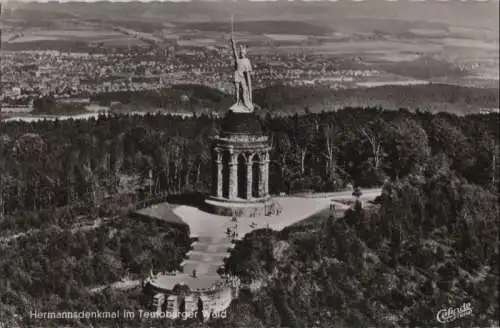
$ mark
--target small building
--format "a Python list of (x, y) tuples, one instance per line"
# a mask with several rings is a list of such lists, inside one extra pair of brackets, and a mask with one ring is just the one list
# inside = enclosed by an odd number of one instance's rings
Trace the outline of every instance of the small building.
[(160, 312), (161, 312), (163, 305), (165, 301), (165, 294), (161, 293), (158, 293), (153, 296), (152, 305), (152, 307), (155, 311)]
[[(206, 314), (216, 315), (227, 309), (230, 305), (232, 301), (238, 297), (238, 291), (240, 283), (239, 279), (235, 277), (219, 277), (213, 276), (209, 277), (205, 276), (198, 278), (194, 278), (190, 275), (184, 274), (175, 276), (167, 275), (159, 276), (147, 282), (144, 287), (147, 294), (152, 295), (152, 305), (151, 310), (156, 311), (166, 311), (170, 313), (182, 312), (191, 313), (198, 313), (202, 310)], [(206, 316), (203, 320), (209, 320), (211, 316)]]
[(167, 298), (166, 307), (166, 311), (171, 313), (176, 312), (179, 310), (179, 306), (178, 297), (177, 295), (169, 295)]
[(198, 308), (198, 299), (193, 296), (189, 295), (184, 298), (185, 310), (186, 313), (193, 312), (197, 312)]

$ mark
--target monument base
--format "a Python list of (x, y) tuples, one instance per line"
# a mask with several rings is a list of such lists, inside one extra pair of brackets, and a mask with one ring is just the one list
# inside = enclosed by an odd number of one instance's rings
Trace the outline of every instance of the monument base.
[(253, 103), (251, 107), (251, 108), (246, 106), (243, 104), (239, 102), (233, 104), (230, 108), (231, 111), (237, 113), (250, 113), (254, 111)]
[(246, 200), (248, 199), (232, 199), (218, 198), (213, 196), (205, 199), (205, 206), (207, 211), (211, 213), (224, 216), (247, 217), (269, 216), (276, 214), (277, 208), (276, 202), (269, 196), (268, 197)]

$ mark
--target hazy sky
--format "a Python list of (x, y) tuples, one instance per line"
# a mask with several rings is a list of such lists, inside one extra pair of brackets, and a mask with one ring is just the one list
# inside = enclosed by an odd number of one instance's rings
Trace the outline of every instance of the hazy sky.
[[(249, 19), (263, 19), (289, 15), (306, 15), (328, 20), (343, 17), (352, 17), (399, 18), (405, 20), (432, 21), (463, 26), (481, 27), (491, 29), (498, 30), (499, 20), (499, 0), (325, 0), (321, 1), (309, 0), (238, 0), (158, 0), (167, 4), (173, 2), (184, 2), (187, 10), (171, 11), (167, 7), (159, 9), (158, 5), (150, 8), (130, 8), (126, 10), (153, 11), (159, 10), (158, 14), (167, 15), (180, 12), (184, 15), (207, 15), (212, 19), (225, 18), (228, 12), (237, 14), (239, 19), (245, 19), (246, 12)], [(28, 0), (0, 0), (7, 3), (7, 7), (26, 7)], [(60, 0), (64, 3), (84, 2), (76, 0)], [(131, 2), (131, 0), (111, 0), (108, 2)], [(223, 2), (223, 5), (216, 4), (213, 2)], [(100, 0), (88, 0), (87, 2), (95, 2)], [(147, 0), (137, 2), (151, 2)], [(104, 10), (111, 10), (104, 6)], [(261, 6), (270, 6), (265, 9)]]

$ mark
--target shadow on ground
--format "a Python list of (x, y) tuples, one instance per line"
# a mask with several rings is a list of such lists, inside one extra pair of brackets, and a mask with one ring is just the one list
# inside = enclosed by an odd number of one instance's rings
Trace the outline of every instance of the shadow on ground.
[(205, 196), (204, 194), (200, 193), (190, 193), (188, 194), (176, 195), (172, 195), (167, 197), (167, 202), (171, 204), (193, 206), (193, 207), (202, 208), (204, 204)]

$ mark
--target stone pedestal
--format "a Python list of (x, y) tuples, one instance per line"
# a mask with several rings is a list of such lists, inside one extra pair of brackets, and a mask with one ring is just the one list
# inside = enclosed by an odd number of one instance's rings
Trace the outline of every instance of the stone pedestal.
[(267, 197), (258, 199), (234, 201), (223, 199), (219, 199), (214, 197), (210, 197), (205, 200), (205, 210), (218, 215), (242, 217), (255, 217), (268, 215), (269, 212), (275, 207), (275, 203), (271, 197)]
[[(239, 113), (229, 112), (225, 119), (220, 135), (213, 138), (213, 162), (216, 167), (216, 171), (213, 192), (206, 204), (210, 210), (219, 214), (230, 215), (236, 215), (232, 212), (251, 212), (267, 206), (270, 199), (269, 194), (269, 153), (270, 149), (267, 136), (263, 134), (262, 128), (256, 115), (252, 113)], [(253, 189), (253, 185), (257, 183), (257, 193)]]

